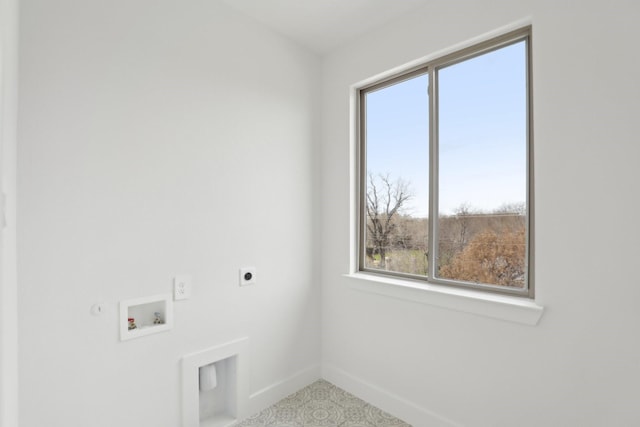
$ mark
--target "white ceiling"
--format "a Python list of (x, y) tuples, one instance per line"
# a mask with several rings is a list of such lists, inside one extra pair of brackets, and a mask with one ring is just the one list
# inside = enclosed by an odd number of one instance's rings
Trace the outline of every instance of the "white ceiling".
[(427, 4), (430, 0), (222, 0), (227, 4), (304, 46), (318, 53), (325, 53), (345, 42), (361, 35), (373, 28), (384, 24), (402, 15)]

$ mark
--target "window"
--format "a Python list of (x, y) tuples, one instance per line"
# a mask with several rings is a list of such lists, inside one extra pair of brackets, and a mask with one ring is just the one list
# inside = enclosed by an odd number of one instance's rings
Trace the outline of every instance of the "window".
[(533, 297), (533, 285), (530, 279), (531, 237), (531, 162), (530, 29), (526, 28), (426, 63), (415, 69), (360, 89), (359, 271), (523, 296)]

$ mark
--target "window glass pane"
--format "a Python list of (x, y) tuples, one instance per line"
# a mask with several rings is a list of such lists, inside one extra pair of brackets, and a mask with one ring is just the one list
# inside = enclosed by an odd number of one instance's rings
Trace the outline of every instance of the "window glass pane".
[(527, 171), (527, 115), (526, 42), (523, 41), (438, 70), (438, 147), (439, 153), (438, 176), (438, 252), (437, 277), (468, 282), (517, 287), (525, 287)]
[(423, 74), (365, 94), (366, 176), (365, 194), (364, 267), (369, 268), (410, 274), (427, 275), (428, 224), (429, 142), (428, 76)]

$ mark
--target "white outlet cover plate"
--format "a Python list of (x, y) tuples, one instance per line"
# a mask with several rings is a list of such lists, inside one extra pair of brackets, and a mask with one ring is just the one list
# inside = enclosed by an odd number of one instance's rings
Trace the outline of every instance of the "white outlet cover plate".
[(185, 275), (179, 275), (174, 278), (174, 299), (175, 301), (187, 299), (191, 296), (192, 279), (191, 276)]
[[(257, 283), (257, 269), (254, 267), (242, 267), (239, 271), (239, 285), (244, 286), (253, 285)], [(250, 279), (245, 278), (246, 274), (250, 274)]]

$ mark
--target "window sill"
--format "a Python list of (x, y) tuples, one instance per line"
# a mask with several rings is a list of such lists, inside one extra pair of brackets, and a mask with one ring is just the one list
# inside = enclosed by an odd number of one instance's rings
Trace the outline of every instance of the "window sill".
[(416, 302), (497, 319), (533, 326), (537, 324), (543, 313), (544, 307), (528, 299), (489, 293), (465, 289), (454, 288), (426, 283), (419, 283), (408, 280), (398, 279), (359, 272), (343, 275), (351, 280), (350, 287), (356, 290), (373, 293), (409, 301)]

